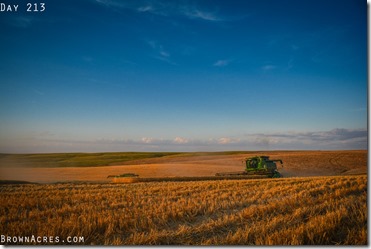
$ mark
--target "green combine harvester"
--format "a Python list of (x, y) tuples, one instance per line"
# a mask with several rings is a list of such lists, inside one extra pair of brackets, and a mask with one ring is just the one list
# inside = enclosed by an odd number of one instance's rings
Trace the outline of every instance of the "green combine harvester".
[(256, 157), (246, 158), (244, 161), (246, 165), (245, 171), (235, 172), (226, 172), (216, 173), (216, 176), (250, 176), (248, 175), (255, 176), (265, 176), (268, 178), (278, 178), (283, 176), (277, 171), (277, 167), (276, 162), (279, 162), (282, 166), (283, 168), (283, 163), (281, 159), (270, 160), (268, 156), (254, 156)]
[(215, 176), (205, 176), (185, 177), (187, 176), (179, 177), (157, 177), (147, 178), (149, 177), (142, 178), (138, 175), (134, 173), (126, 173), (118, 175), (110, 175), (106, 178), (112, 178), (112, 183), (126, 183), (149, 182), (179, 181), (194, 181), (211, 180), (250, 179), (273, 178), (278, 178), (283, 176), (277, 171), (276, 162), (280, 162), (283, 167), (283, 161), (279, 159), (274, 160), (270, 160), (268, 156), (254, 156), (256, 157), (247, 158), (243, 161), (246, 165), (245, 171), (235, 172), (228, 172), (216, 173)]

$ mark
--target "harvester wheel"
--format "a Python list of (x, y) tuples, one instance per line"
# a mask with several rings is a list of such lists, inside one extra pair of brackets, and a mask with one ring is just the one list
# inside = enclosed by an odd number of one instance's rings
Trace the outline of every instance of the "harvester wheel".
[(273, 178), (279, 178), (283, 177), (282, 174), (281, 174), (277, 171), (275, 171), (272, 177)]

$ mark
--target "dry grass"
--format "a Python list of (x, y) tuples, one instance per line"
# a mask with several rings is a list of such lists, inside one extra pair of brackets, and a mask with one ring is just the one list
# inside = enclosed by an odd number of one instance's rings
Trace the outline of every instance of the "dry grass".
[(229, 180), (213, 181), (146, 183), (124, 184), (77, 184), (13, 185), (9, 184), (0, 186), (0, 196), (2, 201), (0, 211), (0, 229), (2, 234), (10, 236), (85, 236), (85, 244), (112, 245), (165, 245), (169, 244), (182, 245), (348, 245), (367, 245), (367, 175), (362, 176), (336, 176), (257, 180)]

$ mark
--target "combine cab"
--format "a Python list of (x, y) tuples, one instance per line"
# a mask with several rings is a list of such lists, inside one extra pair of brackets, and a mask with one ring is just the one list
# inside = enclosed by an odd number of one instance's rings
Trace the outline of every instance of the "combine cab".
[(236, 176), (240, 175), (243, 176), (247, 175), (258, 176), (265, 176), (269, 178), (275, 178), (282, 177), (282, 175), (277, 171), (277, 167), (276, 162), (280, 162), (282, 166), (283, 164), (282, 160), (278, 159), (274, 160), (270, 160), (268, 156), (254, 156), (256, 157), (246, 158), (244, 161), (246, 165), (245, 171), (235, 172), (227, 172), (217, 173), (216, 176)]

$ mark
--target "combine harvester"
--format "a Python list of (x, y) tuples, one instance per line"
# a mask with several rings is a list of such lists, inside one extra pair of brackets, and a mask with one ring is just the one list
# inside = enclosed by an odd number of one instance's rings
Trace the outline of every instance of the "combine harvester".
[(246, 158), (245, 161), (244, 161), (246, 165), (245, 171), (235, 172), (227, 172), (217, 173), (216, 176), (262, 176), (268, 178), (278, 178), (283, 176), (277, 171), (277, 167), (276, 162), (280, 162), (282, 167), (283, 167), (283, 163), (281, 159), (270, 160), (268, 156), (254, 156), (256, 157)]
[(283, 168), (283, 163), (281, 159), (270, 160), (268, 156), (254, 156), (256, 157), (246, 158), (244, 161), (246, 165), (245, 171), (231, 172), (226, 172), (216, 173), (215, 176), (184, 177), (173, 177), (151, 178), (140, 178), (139, 175), (132, 173), (127, 173), (119, 175), (110, 175), (106, 178), (112, 178), (112, 182), (117, 183), (125, 183), (148, 182), (153, 182), (176, 181), (191, 181), (214, 180), (237, 179), (251, 179), (274, 178), (278, 178), (283, 176), (277, 171), (276, 162), (280, 162)]

